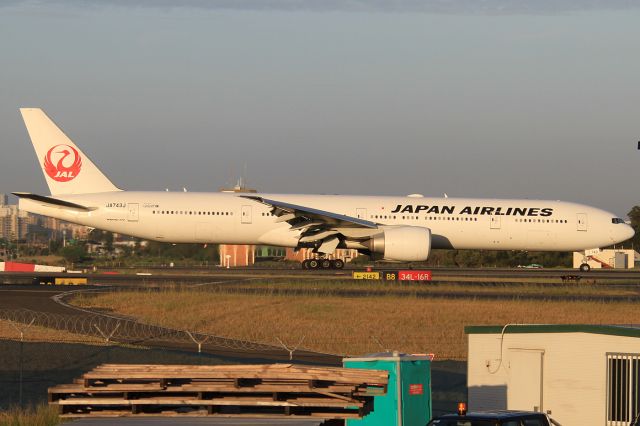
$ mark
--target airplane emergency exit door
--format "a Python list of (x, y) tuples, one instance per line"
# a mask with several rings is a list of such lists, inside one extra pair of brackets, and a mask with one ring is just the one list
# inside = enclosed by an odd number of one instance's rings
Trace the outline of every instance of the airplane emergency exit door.
[(580, 231), (587, 231), (588, 224), (587, 221), (587, 214), (585, 213), (577, 213), (577, 230)]
[(241, 209), (241, 223), (244, 224), (251, 224), (252, 222), (252, 206), (248, 205), (243, 205)]

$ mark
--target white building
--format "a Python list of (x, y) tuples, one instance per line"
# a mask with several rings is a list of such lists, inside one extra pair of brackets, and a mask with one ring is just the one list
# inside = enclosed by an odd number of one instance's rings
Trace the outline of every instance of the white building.
[(563, 426), (612, 425), (629, 425), (640, 410), (640, 327), (595, 325), (509, 325), (505, 326), (478, 326), (466, 327), (465, 331), (468, 335), (468, 405), (470, 411), (511, 409), (547, 412)]

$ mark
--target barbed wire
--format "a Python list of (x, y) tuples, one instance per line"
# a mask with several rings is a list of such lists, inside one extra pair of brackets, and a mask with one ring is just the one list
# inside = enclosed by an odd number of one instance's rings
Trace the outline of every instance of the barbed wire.
[(23, 324), (28, 324), (67, 332), (75, 334), (91, 336), (110, 342), (116, 342), (143, 345), (187, 348), (194, 349), (194, 342), (200, 342), (201, 350), (212, 349), (220, 349), (244, 351), (256, 351), (261, 352), (283, 350), (276, 346), (263, 343), (237, 339), (232, 339), (209, 334), (176, 329), (140, 322), (136, 320), (86, 312), (80, 315), (75, 315), (33, 311), (26, 309), (0, 309), (0, 319)]
[[(275, 354), (284, 353), (289, 359), (293, 359), (295, 353), (305, 352), (311, 354), (339, 357), (349, 355), (345, 353), (338, 354), (317, 349), (324, 347), (338, 347), (348, 343), (351, 348), (356, 345), (358, 353), (364, 353), (384, 351), (389, 348), (412, 347), (426, 347), (425, 342), (419, 339), (415, 341), (402, 337), (393, 338), (385, 337), (383, 343), (378, 336), (364, 336), (362, 341), (354, 342), (354, 336), (307, 336), (294, 343), (291, 339), (298, 339), (284, 331), (280, 337), (276, 337), (273, 344), (258, 341), (261, 335), (256, 335), (256, 340), (235, 339), (199, 332), (178, 329), (146, 323), (129, 318), (121, 317), (106, 313), (99, 313), (83, 309), (76, 314), (66, 314), (36, 311), (25, 309), (0, 309), (0, 320), (5, 320), (12, 324), (33, 325), (83, 336), (89, 336), (102, 341), (106, 344), (116, 343), (184, 350), (196, 352), (218, 353), (222, 351), (250, 352)], [(465, 357), (446, 354), (445, 358), (456, 359)], [(306, 340), (311, 342), (311, 348), (302, 345)]]

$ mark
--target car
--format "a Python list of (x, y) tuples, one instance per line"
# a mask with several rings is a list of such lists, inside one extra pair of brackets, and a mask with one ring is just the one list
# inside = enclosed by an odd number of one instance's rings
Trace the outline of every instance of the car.
[(534, 263), (527, 265), (520, 265), (516, 266), (519, 268), (532, 269), (542, 269), (543, 267), (542, 265)]
[(465, 411), (458, 414), (448, 414), (434, 418), (426, 426), (551, 426), (559, 424), (543, 413), (528, 411), (496, 410), (498, 411), (479, 411), (466, 413)]

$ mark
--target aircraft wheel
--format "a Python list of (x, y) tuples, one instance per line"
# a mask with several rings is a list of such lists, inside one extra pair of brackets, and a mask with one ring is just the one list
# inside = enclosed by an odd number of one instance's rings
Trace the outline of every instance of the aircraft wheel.
[(307, 259), (303, 261), (302, 260), (301, 265), (302, 269), (309, 269), (309, 260)]
[(320, 265), (320, 262), (316, 259), (309, 259), (308, 262), (308, 269), (318, 269)]
[(335, 269), (343, 269), (344, 267), (344, 261), (343, 261), (340, 259), (336, 259), (332, 261), (333, 265), (331, 266)]
[(579, 270), (582, 272), (589, 272), (591, 269), (590, 265), (586, 263), (584, 263), (580, 265)]
[(331, 269), (333, 265), (332, 261), (331, 261), (327, 259), (324, 259), (320, 261), (320, 265), (322, 269)]

